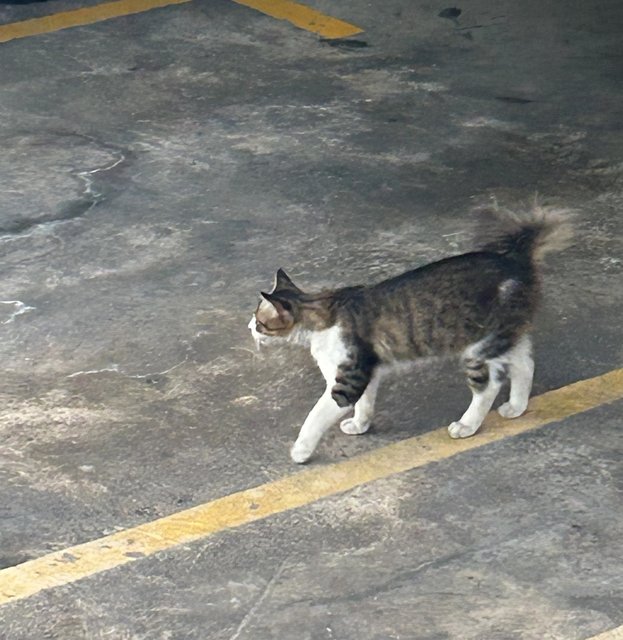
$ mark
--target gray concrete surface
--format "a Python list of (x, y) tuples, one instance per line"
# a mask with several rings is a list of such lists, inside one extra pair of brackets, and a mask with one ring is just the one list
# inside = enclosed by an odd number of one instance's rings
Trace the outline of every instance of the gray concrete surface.
[[(578, 242), (547, 267), (547, 298), (536, 329), (537, 393), (621, 366), (623, 150), (623, 6), (619, 1), (494, 3), (470, 0), (456, 21), (439, 17), (447, 2), (314, 2), (309, 5), (363, 27), (365, 48), (336, 45), (225, 0), (198, 0), (186, 5), (0, 45), (0, 227), (1, 261), (0, 566), (8, 566), (294, 472), (286, 451), (322, 382), (305, 352), (287, 350), (256, 356), (245, 327), (258, 293), (279, 265), (310, 286), (353, 283), (382, 277), (470, 247), (473, 205), (495, 196), (505, 205), (527, 202), (537, 190), (545, 201), (577, 209)], [(415, 639), (579, 639), (623, 623), (621, 524), (621, 403), (575, 418), (543, 433), (533, 433), (236, 531), (0, 609), (2, 640), (42, 638)], [(331, 433), (313, 463), (320, 466), (446, 424), (461, 411), (469, 395), (451, 364), (440, 363), (424, 380), (416, 373), (385, 386), (374, 431), (359, 439)], [(56, 0), (38, 5), (0, 6), (1, 23), (82, 5)]]
[(575, 418), (566, 424), (469, 453), (425, 468), (376, 482), (344, 495), (179, 549), (38, 596), (5, 608), (7, 638), (141, 638), (330, 640), (338, 638), (508, 640), (553, 638), (579, 640), (623, 622), (620, 579), (623, 550), (620, 515), (621, 452), (611, 448), (620, 430), (619, 410), (610, 407), (590, 415), (602, 428), (587, 430), (587, 418)]

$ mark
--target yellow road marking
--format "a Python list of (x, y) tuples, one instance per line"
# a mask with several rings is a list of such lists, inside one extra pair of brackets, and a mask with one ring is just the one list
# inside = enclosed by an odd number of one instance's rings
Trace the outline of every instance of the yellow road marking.
[[(117, 0), (92, 6), (13, 23), (0, 26), (0, 43), (16, 39), (58, 31), (63, 29), (91, 24), (101, 21), (142, 12), (170, 5), (186, 3), (192, 0)], [(298, 27), (330, 39), (341, 38), (361, 33), (362, 29), (341, 20), (325, 15), (306, 6), (287, 0), (233, 0), (238, 3), (257, 10), (274, 18), (288, 21)]]
[(317, 34), (325, 38), (331, 39), (348, 37), (363, 32), (361, 28), (338, 19), (333, 18), (301, 4), (287, 0), (233, 0), (239, 4), (252, 8), (277, 19), (285, 20), (300, 28)]
[(72, 27), (86, 25), (109, 19), (142, 12), (170, 5), (186, 3), (191, 0), (119, 0), (92, 6), (13, 23), (0, 26), (0, 42), (5, 42), (15, 39), (48, 33)]
[(230, 495), (148, 523), (38, 558), (0, 571), (0, 605), (33, 595), (44, 589), (61, 586), (179, 545), (193, 542), (210, 535), (314, 502), (322, 498), (346, 491), (360, 485), (447, 458), (534, 429), (623, 398), (623, 368), (599, 376), (578, 382), (533, 398), (528, 413), (514, 420), (505, 420), (492, 413), (488, 416), (484, 427), (475, 437), (461, 440), (450, 440), (445, 428), (398, 442), (343, 462), (324, 466), (314, 466), (290, 476)]
[(588, 640), (623, 640), (623, 626), (618, 627), (600, 634), (587, 639)]

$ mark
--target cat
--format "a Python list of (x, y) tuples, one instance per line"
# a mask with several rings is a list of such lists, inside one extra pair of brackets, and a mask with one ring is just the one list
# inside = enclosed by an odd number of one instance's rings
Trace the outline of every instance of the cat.
[(271, 293), (261, 292), (260, 302), (248, 325), (257, 346), (282, 341), (289, 341), (308, 345), (326, 381), (326, 389), (305, 420), (291, 451), (292, 461), (303, 464), (311, 458), (323, 434), (337, 421), (345, 434), (364, 434), (371, 424), (378, 387), (384, 373), (400, 363), (435, 356), (460, 354), (473, 399), (462, 417), (448, 426), (450, 438), (470, 437), (477, 432), (506, 379), (510, 380), (510, 397), (497, 411), (506, 418), (518, 417), (525, 412), (532, 386), (534, 366), (530, 333), (532, 320), (540, 298), (540, 264), (545, 253), (566, 248), (571, 234), (566, 211), (534, 205), (532, 212), (520, 215), (496, 210), (486, 229), (497, 228), (497, 233), (488, 233), (479, 250), (443, 259), (372, 285), (352, 286), (307, 294), (296, 285), (283, 269), (278, 269)]

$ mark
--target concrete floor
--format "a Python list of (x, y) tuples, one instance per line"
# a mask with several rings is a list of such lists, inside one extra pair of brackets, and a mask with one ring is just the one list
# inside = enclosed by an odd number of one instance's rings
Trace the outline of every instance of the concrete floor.
[[(358, 0), (308, 2), (313, 7), (363, 27), (358, 47), (329, 42), (226, 0), (196, 0), (183, 5), (0, 45), (1, 328), (0, 497), (0, 568), (9, 566), (295, 472), (287, 454), (298, 426), (323, 385), (307, 353), (290, 349), (255, 355), (246, 326), (260, 288), (266, 288), (279, 265), (311, 287), (374, 280), (470, 247), (474, 205), (492, 198), (516, 207), (534, 195), (577, 211), (577, 244), (552, 260), (547, 270), (546, 304), (537, 321), (535, 394), (623, 366), (623, 242), (623, 4), (618, 0), (497, 2), (470, 0), (457, 19), (438, 17), (448, 2), (389, 0), (377, 6)], [(1, 640), (59, 639), (440, 640), (580, 640), (623, 623), (623, 444), (620, 402), (546, 428), (404, 474), (2, 607)], [(443, 425), (459, 416), (469, 396), (452, 364), (441, 363), (424, 379), (416, 373), (384, 386), (374, 431), (361, 439), (330, 433), (312, 464), (325, 465)], [(6, 23), (89, 4), (70, 0), (0, 7), (0, 22)]]

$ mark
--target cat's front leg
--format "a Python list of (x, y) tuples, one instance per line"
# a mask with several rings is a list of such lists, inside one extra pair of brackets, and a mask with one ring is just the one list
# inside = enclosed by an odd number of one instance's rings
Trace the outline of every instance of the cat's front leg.
[(354, 410), (354, 415), (350, 418), (342, 420), (340, 427), (343, 433), (350, 435), (359, 435), (367, 432), (371, 425), (374, 413), (374, 409), (376, 397), (380, 381), (380, 376), (377, 370), (368, 384), (364, 392), (355, 405)]
[(291, 457), (293, 461), (300, 464), (308, 461), (312, 455), (324, 433), (334, 424), (348, 413), (351, 408), (350, 406), (339, 407), (331, 395), (331, 388), (329, 385), (308, 415), (291, 450)]

